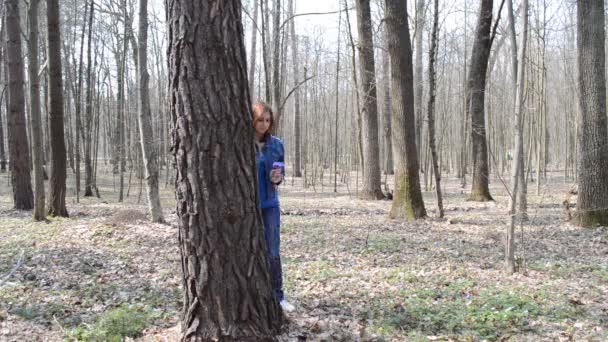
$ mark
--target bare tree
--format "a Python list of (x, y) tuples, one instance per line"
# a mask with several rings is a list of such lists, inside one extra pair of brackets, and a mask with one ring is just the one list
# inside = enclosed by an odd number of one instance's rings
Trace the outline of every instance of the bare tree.
[(50, 135), (51, 155), (51, 165), (49, 185), (49, 191), (48, 214), (51, 216), (59, 216), (68, 217), (68, 212), (65, 204), (66, 188), (66, 152), (64, 136), (63, 107), (63, 89), (62, 72), (61, 49), (61, 41), (59, 21), (59, 5), (58, 0), (47, 0), (47, 46), (48, 50), (47, 55), (48, 60), (49, 106)]
[(579, 153), (578, 165), (580, 176), (578, 182), (577, 220), (580, 226), (587, 227), (604, 226), (608, 224), (608, 162), (608, 139), (606, 109), (605, 47), (604, 6), (604, 0), (578, 0), (577, 5), (577, 19), (578, 75), (579, 99), (580, 112)]
[(11, 176), (11, 181), (13, 189), (13, 196), (15, 209), (30, 210), (34, 207), (34, 201), (32, 189), (29, 162), (29, 149), (27, 137), (24, 97), (24, 66), (22, 56), (22, 49), (19, 7), (19, 0), (5, 0), (6, 11), (7, 59), (7, 67), (9, 94), (8, 100), (9, 110), (7, 117), (9, 153)]
[(470, 63), (466, 94), (466, 108), (471, 118), (471, 127), (473, 154), (473, 173), (472, 188), (470, 198), (476, 201), (489, 201), (493, 200), (489, 190), (489, 174), (484, 105), (485, 97), (486, 78), (489, 58), (492, 42), (491, 30), (493, 13), (493, 0), (480, 0), (480, 6), (476, 32)]
[(39, 68), (38, 53), (38, 8), (39, 0), (30, 0), (28, 15), (29, 28), (28, 53), (28, 68), (30, 92), (30, 118), (32, 130), (33, 165), (35, 180), (35, 200), (33, 216), (34, 220), (41, 221), (46, 218), (45, 211), (45, 193), (44, 180), (42, 130), (40, 96)]
[(385, 18), (387, 29), (387, 35), (391, 64), (392, 118), (392, 125), (393, 131), (392, 138), (395, 162), (395, 191), (390, 216), (396, 218), (415, 219), (425, 217), (426, 213), (420, 187), (418, 159), (415, 138), (415, 126), (408, 123), (414, 122), (414, 103), (412, 53), (407, 18), (407, 6), (406, 1), (396, 0), (385, 0), (386, 10)]
[(362, 100), (361, 104), (363, 153), (365, 162), (363, 166), (363, 184), (359, 197), (363, 199), (380, 199), (384, 198), (381, 187), (381, 178), (379, 160), (378, 129), (377, 104), (375, 66), (371, 17), (369, 0), (356, 0), (358, 35), (359, 39), (358, 48), (360, 64), (361, 90)]
[(149, 90), (148, 57), (147, 59), (148, 23), (147, 0), (139, 0), (139, 42), (138, 51), (139, 85), (139, 125), (143, 159), (145, 171), (149, 211), (153, 222), (163, 222), (164, 220), (159, 195), (159, 175), (157, 159), (157, 154), (152, 125), (152, 116), (150, 107)]
[(438, 4), (438, 0), (434, 0), (434, 7), (433, 24), (431, 38), (431, 48), (429, 54), (429, 99), (427, 112), (429, 139), (429, 147), (431, 151), (433, 172), (435, 176), (437, 201), (438, 206), (439, 218), (443, 217), (444, 213), (441, 186), (441, 172), (438, 165), (438, 159), (435, 140), (435, 108), (436, 86), (436, 73), (435, 68), (437, 51), (438, 31), (439, 14)]
[[(182, 320), (182, 341), (254, 341), (271, 340), (278, 331), (281, 323), (280, 308), (272, 293), (256, 185), (256, 169), (254, 155), (252, 118), (246, 71), (246, 59), (241, 18), (241, 2), (237, 0), (183, 1), (167, 0), (169, 77), (170, 105), (174, 125), (173, 136), (173, 151), (177, 168), (176, 189), (178, 222), (183, 276), (184, 304)], [(184, 12), (189, 14), (188, 20), (182, 20)]]
[(515, 236), (515, 229), (517, 218), (516, 208), (518, 187), (522, 184), (518, 184), (521, 179), (520, 174), (523, 170), (520, 164), (523, 160), (519, 154), (523, 152), (522, 125), (522, 118), (524, 110), (525, 98), (524, 90), (525, 76), (525, 69), (526, 63), (524, 63), (526, 55), (528, 28), (528, 0), (523, 0), (523, 11), (521, 41), (519, 45), (519, 51), (517, 75), (516, 104), (515, 114), (513, 119), (514, 133), (514, 155), (511, 173), (511, 187), (509, 207), (510, 209), (509, 213), (510, 215), (509, 226), (507, 231), (505, 261), (506, 271), (511, 274), (515, 272), (515, 246), (514, 242)]

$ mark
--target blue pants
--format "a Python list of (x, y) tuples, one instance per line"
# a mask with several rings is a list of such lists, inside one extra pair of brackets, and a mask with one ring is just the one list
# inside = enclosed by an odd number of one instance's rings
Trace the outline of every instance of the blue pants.
[(276, 207), (270, 208), (262, 208), (262, 214), (264, 226), (264, 234), (267, 246), (269, 269), (271, 277), (273, 293), (275, 297), (279, 302), (284, 299), (284, 295), (282, 287), (282, 268), (280, 254), (280, 208)]

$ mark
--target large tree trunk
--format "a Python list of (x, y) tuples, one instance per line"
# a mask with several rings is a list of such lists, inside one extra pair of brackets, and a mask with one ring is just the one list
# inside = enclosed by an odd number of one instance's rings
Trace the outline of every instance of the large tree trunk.
[(279, 306), (272, 293), (270, 277), (267, 269), (266, 250), (256, 185), (256, 169), (253, 144), (254, 136), (246, 71), (246, 60), (241, 19), (241, 4), (239, 0), (180, 1), (166, 0), (168, 14), (170, 103), (174, 126), (173, 137), (173, 149), (177, 168), (176, 189), (179, 238), (182, 260), (184, 303), (182, 322), (182, 341), (269, 341), (278, 333), (282, 318)]
[(29, 63), (28, 68), (30, 92), (30, 116), (32, 131), (33, 157), (33, 166), (35, 177), (35, 203), (33, 216), (35, 220), (40, 221), (46, 219), (45, 210), (45, 196), (43, 158), (42, 127), (41, 116), (39, 71), (38, 50), (38, 6), (39, 0), (30, 0), (29, 13), (28, 11), (29, 22), (28, 59)]
[(372, 30), (370, 8), (369, 0), (356, 0), (357, 16), (357, 21), (359, 41), (358, 45), (360, 64), (361, 87), (362, 103), (361, 109), (363, 122), (363, 132), (362, 136), (364, 160), (363, 180), (362, 189), (358, 197), (364, 199), (381, 199), (384, 197), (381, 189), (381, 177), (379, 159), (377, 104), (375, 69)]
[(489, 201), (493, 200), (489, 191), (489, 175), (484, 108), (486, 77), (488, 63), (491, 47), (491, 32), (493, 0), (481, 0), (476, 32), (470, 64), (468, 80), (466, 92), (466, 108), (471, 118), (471, 127), (473, 154), (473, 172), (472, 189), (470, 198), (475, 201)]
[(29, 163), (29, 149), (27, 135), (24, 101), (24, 66), (23, 61), (19, 9), (19, 0), (5, 0), (6, 10), (7, 48), (9, 103), (9, 112), (7, 117), (9, 153), (11, 176), (11, 182), (13, 190), (13, 196), (15, 209), (30, 210), (34, 207), (34, 202)]
[(605, 46), (604, 9), (604, 0), (581, 0), (577, 2), (578, 16), (577, 26), (578, 66), (579, 72), (578, 77), (580, 114), (579, 148), (579, 179), (577, 209), (578, 224), (583, 227), (608, 226), (608, 159), (608, 138), (606, 112)]
[(415, 120), (414, 109), (413, 78), (412, 53), (407, 18), (407, 6), (406, 1), (398, 0), (385, 0), (386, 8), (386, 16), (387, 34), (391, 64), (392, 111), (393, 111), (392, 122), (393, 133), (392, 138), (395, 162), (395, 193), (389, 217), (395, 218), (414, 219), (425, 217), (426, 213), (420, 187), (418, 158), (416, 150), (415, 133), (415, 127), (411, 123)]
[(63, 84), (62, 77), (61, 44), (59, 20), (59, 7), (58, 0), (47, 0), (47, 25), (48, 55), (49, 91), (49, 111), (51, 142), (51, 166), (49, 190), (49, 198), (48, 213), (52, 216), (63, 216), (67, 218), (68, 214), (65, 203), (66, 187), (66, 151), (64, 138), (63, 107)]
[(148, 28), (147, 0), (140, 0), (139, 11), (139, 42), (138, 51), (139, 85), (139, 117), (140, 138), (142, 149), (143, 162), (145, 170), (146, 184), (149, 210), (152, 222), (163, 222), (164, 220), (159, 195), (159, 176), (156, 146), (152, 124), (152, 118), (150, 106), (149, 91), (149, 76), (147, 68), (147, 50)]

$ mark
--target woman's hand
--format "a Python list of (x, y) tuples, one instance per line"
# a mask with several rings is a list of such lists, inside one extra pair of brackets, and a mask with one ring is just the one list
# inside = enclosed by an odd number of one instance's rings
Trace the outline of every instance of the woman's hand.
[(270, 181), (275, 184), (281, 183), (283, 176), (280, 168), (275, 168), (271, 170), (270, 175)]

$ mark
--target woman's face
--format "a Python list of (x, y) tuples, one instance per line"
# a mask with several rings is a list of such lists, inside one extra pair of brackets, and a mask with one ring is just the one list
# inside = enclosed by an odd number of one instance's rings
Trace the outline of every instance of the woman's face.
[(262, 114), (260, 119), (256, 121), (255, 126), (256, 133), (260, 135), (264, 135), (268, 130), (270, 126), (271, 122), (271, 114), (267, 112), (263, 113), (265, 114)]

